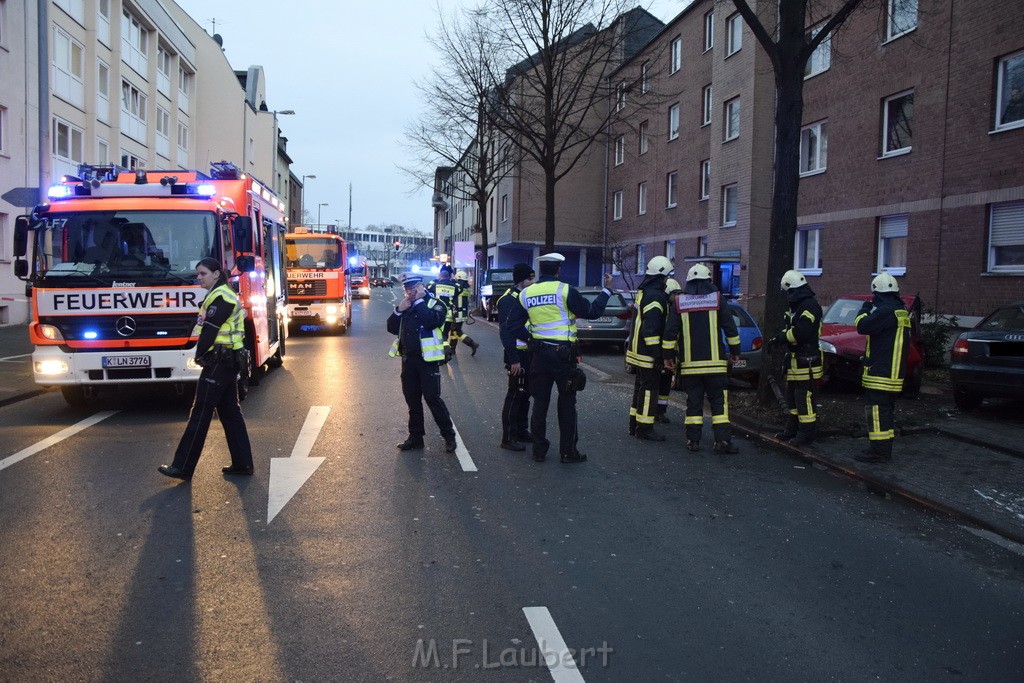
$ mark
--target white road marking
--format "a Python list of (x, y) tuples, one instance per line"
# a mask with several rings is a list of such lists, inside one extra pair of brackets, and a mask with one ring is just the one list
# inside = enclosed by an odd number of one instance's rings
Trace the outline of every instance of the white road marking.
[(120, 411), (101, 411), (59, 432), (0, 461), (0, 471), (30, 456), (54, 445), (115, 414)]
[(455, 435), (457, 444), (456, 455), (464, 472), (476, 472), (478, 470), (465, 445), (457, 428), (455, 428)]
[(580, 362), (579, 366), (587, 370), (588, 373), (592, 373), (597, 381), (608, 381), (613, 376), (600, 370), (589, 364)]
[(540, 653), (549, 669), (553, 679), (559, 683), (576, 683), (584, 681), (573, 657), (546, 607), (540, 606), (524, 607), (523, 611), (529, 623), (540, 648)]
[(1024, 546), (1015, 542), (1009, 540), (992, 532), (982, 529), (965, 526), (961, 527), (979, 537), (987, 540), (1003, 548), (1022, 556), (1024, 556)]
[(0, 362), (7, 362), (19, 359), (28, 357), (33, 354), (29, 353), (28, 354), (24, 354), (12, 356), (8, 357), (0, 358)]
[(268, 500), (267, 523), (269, 524), (287, 503), (299, 490), (325, 459), (324, 457), (308, 457), (325, 422), (330, 411), (330, 406), (312, 406), (310, 410), (294, 446), (290, 458), (272, 458), (268, 488)]

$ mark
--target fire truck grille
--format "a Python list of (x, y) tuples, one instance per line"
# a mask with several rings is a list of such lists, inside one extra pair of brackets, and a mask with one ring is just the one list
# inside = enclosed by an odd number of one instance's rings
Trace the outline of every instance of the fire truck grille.
[(325, 280), (303, 280), (299, 281), (288, 281), (288, 293), (292, 296), (325, 296), (327, 293), (327, 284)]
[(189, 337), (196, 323), (196, 314), (137, 314), (139, 315), (88, 317), (42, 317), (40, 323), (56, 326), (67, 341), (116, 341), (147, 339), (163, 339)]

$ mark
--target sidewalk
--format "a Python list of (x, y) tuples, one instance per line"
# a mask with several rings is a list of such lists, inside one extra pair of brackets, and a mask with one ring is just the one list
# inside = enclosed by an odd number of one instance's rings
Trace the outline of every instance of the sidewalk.
[(27, 324), (0, 326), (0, 407), (51, 390), (35, 385), (31, 365), (31, 355), (33, 348), (28, 335)]

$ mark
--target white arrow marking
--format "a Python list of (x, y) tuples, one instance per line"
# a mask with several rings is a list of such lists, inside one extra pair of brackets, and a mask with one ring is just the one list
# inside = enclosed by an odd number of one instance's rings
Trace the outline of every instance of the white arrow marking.
[(119, 411), (101, 411), (80, 422), (61, 431), (0, 461), (0, 470), (1, 470), (64, 440), (93, 425), (117, 413)]
[(456, 442), (457, 446), (456, 451), (456, 455), (464, 472), (476, 472), (478, 470), (467, 449), (462, 439), (460, 434), (453, 424), (455, 431)]
[(527, 618), (541, 651), (545, 663), (548, 667), (554, 681), (561, 683), (583, 683), (584, 680), (578, 669), (572, 653), (568, 648), (547, 608), (542, 606), (522, 608)]
[(312, 406), (289, 458), (271, 458), (267, 521), (268, 525), (287, 503), (299, 490), (326, 458), (322, 457), (312, 458), (308, 457), (330, 411), (330, 406)]

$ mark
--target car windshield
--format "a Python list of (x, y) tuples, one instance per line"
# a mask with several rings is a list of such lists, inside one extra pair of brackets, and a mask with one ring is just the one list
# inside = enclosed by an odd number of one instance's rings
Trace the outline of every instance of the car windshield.
[(854, 326), (854, 321), (864, 303), (862, 300), (850, 299), (838, 299), (830, 305), (824, 315), (822, 322), (826, 324), (837, 324), (850, 326)]
[(191, 279), (198, 261), (214, 254), (217, 235), (216, 217), (211, 212), (167, 211), (92, 211), (86, 212), (52, 214), (45, 219), (44, 229), (40, 232), (39, 270), (49, 277), (136, 277), (147, 274), (160, 275), (169, 273)]
[(745, 310), (736, 306), (730, 306), (729, 310), (733, 317), (738, 328), (739, 327), (754, 327), (756, 326), (753, 320)]
[(1020, 306), (1010, 306), (997, 310), (979, 324), (977, 329), (982, 330), (994, 331), (1011, 330), (1020, 330), (1024, 329), (1024, 307)]
[(287, 267), (316, 268), (326, 268), (335, 269), (341, 267), (342, 259), (338, 241), (330, 238), (288, 238), (286, 242)]

